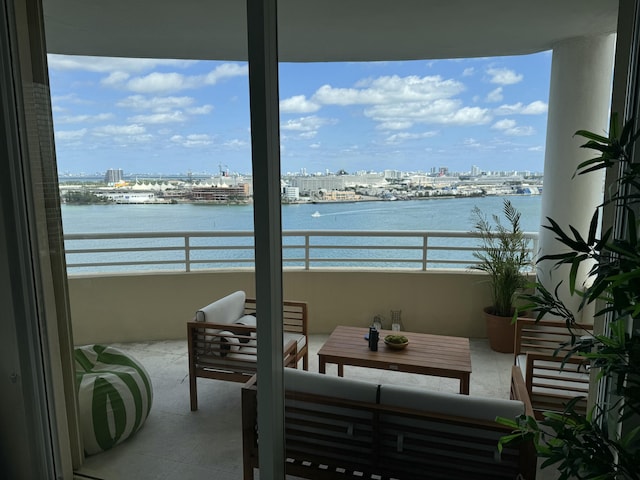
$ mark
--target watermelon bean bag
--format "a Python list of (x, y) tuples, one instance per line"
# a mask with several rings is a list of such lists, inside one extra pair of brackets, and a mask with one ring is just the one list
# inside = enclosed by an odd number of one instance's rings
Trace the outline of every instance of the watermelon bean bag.
[(86, 455), (92, 455), (111, 448), (129, 437), (141, 428), (149, 413), (152, 403), (153, 392), (150, 377), (142, 365), (129, 355), (115, 348), (102, 345), (91, 345), (77, 348), (74, 352), (76, 375), (76, 384), (80, 414), (80, 426)]

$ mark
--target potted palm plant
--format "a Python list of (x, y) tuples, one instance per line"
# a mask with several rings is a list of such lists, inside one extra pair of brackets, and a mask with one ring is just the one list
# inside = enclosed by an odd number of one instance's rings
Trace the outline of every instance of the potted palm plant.
[(530, 252), (526, 238), (520, 224), (521, 213), (514, 207), (508, 199), (503, 200), (503, 213), (507, 223), (503, 224), (498, 215), (492, 215), (492, 221), (476, 206), (472, 212), (475, 219), (474, 231), (478, 233), (481, 240), (481, 248), (473, 253), (478, 262), (469, 268), (487, 273), (491, 292), (492, 304), (484, 309), (488, 336), (491, 348), (497, 352), (512, 353), (515, 325), (512, 321), (515, 311), (516, 296), (527, 283), (525, 268), (531, 264)]

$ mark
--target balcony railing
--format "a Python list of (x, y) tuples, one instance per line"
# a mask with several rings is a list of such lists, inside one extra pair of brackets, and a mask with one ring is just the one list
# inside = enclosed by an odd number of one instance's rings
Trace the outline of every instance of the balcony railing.
[[(66, 234), (65, 241), (68, 274), (97, 273), (123, 273), (135, 271), (165, 270), (186, 272), (219, 268), (254, 268), (254, 233), (250, 231), (189, 231), (191, 232), (114, 233)], [(480, 248), (479, 235), (469, 232), (447, 231), (338, 231), (317, 230), (313, 231), (283, 231), (283, 266), (310, 270), (316, 268), (403, 268), (425, 270), (440, 268), (467, 268), (476, 262), (472, 252)], [(538, 237), (536, 233), (526, 233), (532, 258), (538, 249)]]

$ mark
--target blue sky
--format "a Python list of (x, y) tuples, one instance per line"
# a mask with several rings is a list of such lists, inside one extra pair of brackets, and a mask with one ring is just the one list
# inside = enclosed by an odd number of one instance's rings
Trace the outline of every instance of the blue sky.
[[(359, 63), (301, 63), (280, 65), (281, 156), (282, 172), (314, 172), (398, 169), (404, 171), (428, 171), (432, 168), (447, 167), (452, 171), (467, 172), (474, 164), (484, 170), (543, 170), (551, 55), (550, 51), (527, 56), (448, 60)], [(220, 165), (232, 172), (249, 173), (251, 169), (250, 130), (247, 64), (240, 62), (223, 62), (83, 57), (48, 55), (58, 167), (59, 173), (95, 173), (118, 167), (127, 173), (217, 173)]]

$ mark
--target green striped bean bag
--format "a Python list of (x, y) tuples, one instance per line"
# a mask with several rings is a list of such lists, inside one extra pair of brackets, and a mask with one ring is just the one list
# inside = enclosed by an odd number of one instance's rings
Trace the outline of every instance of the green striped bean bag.
[(76, 383), (80, 414), (80, 426), (86, 455), (91, 455), (111, 448), (126, 439), (141, 428), (149, 413), (152, 403), (153, 395), (150, 377), (142, 365), (130, 356), (115, 348), (102, 345), (92, 345), (76, 348), (74, 352), (76, 372)]

